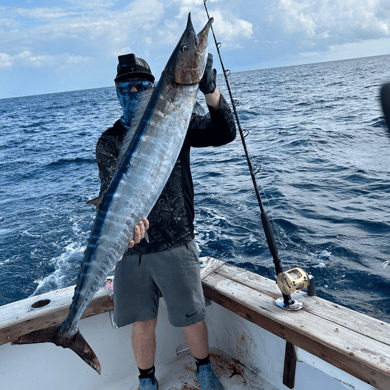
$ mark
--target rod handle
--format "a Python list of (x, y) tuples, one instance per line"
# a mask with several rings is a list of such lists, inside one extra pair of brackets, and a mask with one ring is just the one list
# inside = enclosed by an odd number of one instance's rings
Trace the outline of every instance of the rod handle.
[(269, 249), (274, 261), (276, 267), (278, 267), (276, 271), (278, 273), (277, 274), (283, 271), (281, 266), (281, 262), (278, 255), (278, 251), (276, 242), (270, 222), (267, 214), (264, 210), (261, 214), (261, 218), (268, 245)]
[(309, 275), (309, 283), (307, 288), (307, 292), (308, 296), (315, 296), (316, 291), (315, 284), (315, 280), (313, 275)]

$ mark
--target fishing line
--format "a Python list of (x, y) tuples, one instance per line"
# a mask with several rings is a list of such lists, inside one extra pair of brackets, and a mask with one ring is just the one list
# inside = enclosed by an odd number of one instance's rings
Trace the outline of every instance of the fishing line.
[[(286, 249), (287, 247), (286, 243), (285, 243), (283, 238), (282, 240), (282, 235), (281, 231), (278, 227), (272, 215), (271, 214), (270, 220), (271, 218), (271, 225), (273, 226), (273, 230), (276, 231), (276, 234), (278, 238), (279, 243), (280, 242), (283, 249)], [(261, 188), (261, 192), (264, 198), (265, 198), (265, 202), (268, 210), (271, 209), (270, 201), (267, 196), (263, 187)], [(272, 201), (274, 198), (271, 194), (270, 196)]]
[[(259, 192), (255, 175), (260, 171), (261, 167), (258, 165), (254, 167), (249, 156), (246, 144), (245, 139), (249, 132), (248, 130), (242, 130), (236, 108), (239, 104), (239, 100), (234, 100), (228, 79), (231, 72), (225, 69), (220, 51), (221, 43), (217, 41), (212, 24), (211, 29), (216, 47), (219, 57), (229, 94), (238, 128), (245, 153), (250, 173), (261, 212), (261, 218), (264, 231), (270, 252), (272, 256), (275, 267), (276, 275), (284, 271), (279, 256), (276, 242), (269, 219), (264, 209)], [(292, 303), (291, 295), (285, 295), (283, 292), (283, 300), (286, 306)], [(209, 21), (210, 18), (206, 4), (208, 0), (203, 0), (203, 2), (208, 19)]]

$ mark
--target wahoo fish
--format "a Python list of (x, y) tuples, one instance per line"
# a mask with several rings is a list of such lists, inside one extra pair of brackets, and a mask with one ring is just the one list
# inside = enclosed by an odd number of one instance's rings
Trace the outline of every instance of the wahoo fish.
[(81, 316), (109, 273), (126, 249), (134, 233), (134, 228), (143, 217), (148, 216), (158, 199), (173, 169), (183, 144), (195, 104), (200, 81), (203, 75), (207, 60), (208, 33), (213, 19), (209, 20), (199, 34), (195, 33), (189, 14), (186, 28), (161, 75), (159, 82), (154, 89), (146, 90), (139, 110), (143, 109), (139, 118), (130, 128), (120, 153), (118, 167), (109, 187), (102, 198), (86, 249), (68, 315), (61, 324), (32, 332), (17, 339), (11, 344), (24, 344), (50, 342), (62, 347), (71, 349), (100, 374), (101, 368), (99, 360), (79, 331), (78, 327)]

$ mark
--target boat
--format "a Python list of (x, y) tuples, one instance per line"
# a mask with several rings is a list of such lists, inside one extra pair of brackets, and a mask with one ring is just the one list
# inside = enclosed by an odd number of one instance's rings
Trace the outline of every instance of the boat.
[[(226, 390), (283, 390), (287, 389), (308, 390), (357, 390), (390, 390), (390, 324), (368, 316), (302, 291), (295, 292), (292, 297), (303, 304), (303, 309), (295, 311), (282, 310), (276, 303), (281, 293), (275, 281), (223, 261), (209, 257), (201, 257), (200, 269), (205, 300), (211, 364), (213, 370)], [(131, 345), (132, 324), (118, 329), (113, 319), (113, 276), (109, 276), (87, 308), (80, 323), (80, 330), (99, 358), (102, 368), (101, 376), (87, 365), (71, 350), (59, 348), (51, 343), (23, 345), (11, 345), (10, 342), (27, 333), (61, 323), (66, 316), (73, 296), (74, 286), (35, 296), (0, 307), (0, 389), (21, 390), (103, 390), (126, 389), (135, 390), (139, 388), (138, 371)], [(164, 298), (160, 292), (158, 319), (156, 331), (157, 345), (155, 368), (160, 390), (190, 390), (201, 389), (195, 374), (195, 361), (186, 344), (183, 330), (170, 325)]]

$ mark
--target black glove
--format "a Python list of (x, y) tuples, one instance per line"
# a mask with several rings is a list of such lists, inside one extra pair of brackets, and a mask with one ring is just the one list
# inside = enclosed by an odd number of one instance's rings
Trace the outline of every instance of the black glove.
[(209, 94), (214, 92), (216, 87), (216, 79), (217, 73), (216, 69), (212, 69), (213, 62), (213, 58), (212, 54), (208, 53), (207, 63), (205, 69), (204, 74), (199, 84), (199, 88), (203, 94)]

